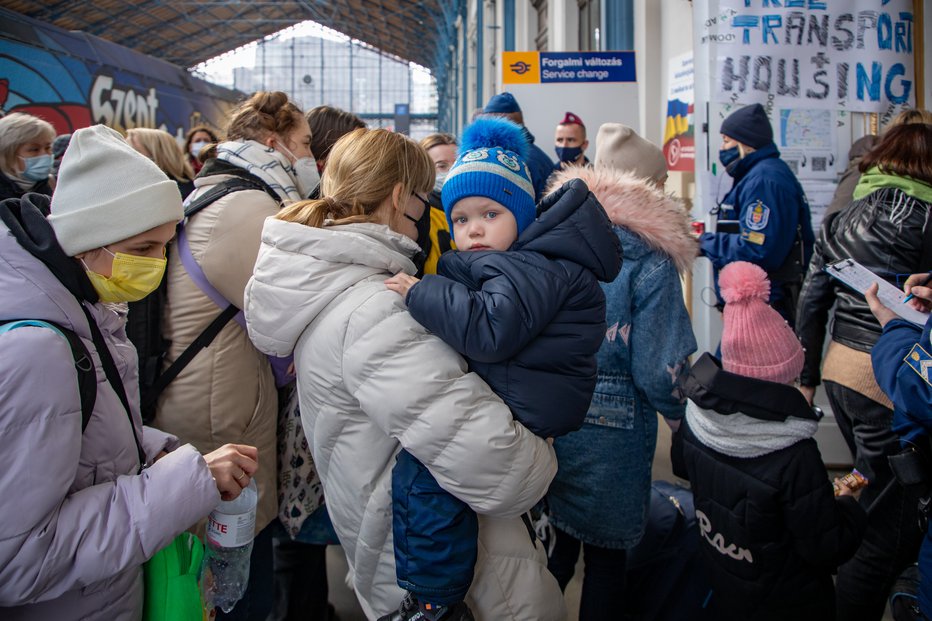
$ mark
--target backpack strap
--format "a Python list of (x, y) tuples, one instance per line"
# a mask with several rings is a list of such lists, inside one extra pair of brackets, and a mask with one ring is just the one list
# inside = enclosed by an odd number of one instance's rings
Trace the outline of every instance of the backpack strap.
[(279, 204), (282, 202), (279, 196), (266, 184), (261, 180), (249, 174), (248, 178), (244, 176), (235, 176), (219, 183), (186, 205), (184, 211), (185, 218), (189, 218), (214, 202), (227, 195), (238, 191), (249, 190), (256, 190), (265, 192)]
[(159, 396), (164, 390), (181, 372), (201, 350), (209, 346), (225, 325), (240, 311), (235, 305), (229, 304), (208, 326), (158, 378), (149, 391), (146, 402), (142, 403), (143, 407), (155, 406)]
[[(280, 205), (282, 201), (266, 183), (245, 172), (245, 176), (236, 175), (218, 184), (186, 205), (184, 213), (185, 219), (177, 226), (177, 246), (183, 266), (196, 285), (210, 297), (223, 310), (165, 371), (160, 373), (157, 378), (143, 393), (141, 406), (142, 412), (155, 411), (159, 396), (184, 369), (202, 349), (208, 347), (227, 323), (241, 313), (240, 309), (220, 297), (219, 301), (203, 288), (207, 278), (194, 259), (187, 242), (185, 231), (185, 221), (206, 207), (223, 197), (238, 191), (247, 190), (255, 190), (264, 191)], [(219, 294), (207, 283), (213, 293)]]
[(107, 379), (119, 399), (125, 410), (137, 450), (141, 472), (147, 465), (146, 456), (137, 433), (130, 405), (123, 382), (112, 356), (111, 352), (96, 321), (86, 306), (81, 304), (82, 310), (87, 318), (92, 338)]
[(73, 331), (53, 322), (37, 320), (13, 320), (0, 322), (0, 335), (17, 328), (30, 326), (50, 329), (58, 334), (67, 341), (71, 350), (77, 374), (82, 416), (82, 422), (81, 429), (83, 433), (89, 422), (96, 402), (97, 390), (97, 377), (93, 362), (89, 352), (80, 337)]

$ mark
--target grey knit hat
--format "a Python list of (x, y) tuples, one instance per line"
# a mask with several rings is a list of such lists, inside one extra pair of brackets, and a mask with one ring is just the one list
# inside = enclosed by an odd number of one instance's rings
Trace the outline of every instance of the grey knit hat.
[(177, 184), (166, 176), (155, 163), (132, 148), (118, 132), (101, 124), (75, 131), (62, 161), (56, 188), (51, 201), (51, 214), (48, 219), (63, 250), (69, 256), (118, 242), (167, 223), (180, 221), (183, 217), (182, 200)]
[(596, 140), (596, 151), (594, 165), (630, 172), (640, 178), (646, 178), (657, 183), (662, 182), (668, 173), (666, 160), (660, 148), (641, 137), (631, 127), (618, 123), (606, 123), (600, 126)]

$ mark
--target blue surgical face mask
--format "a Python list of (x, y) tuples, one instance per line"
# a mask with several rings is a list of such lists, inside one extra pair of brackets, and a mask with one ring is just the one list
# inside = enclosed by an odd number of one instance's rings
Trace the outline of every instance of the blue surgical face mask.
[(555, 150), (557, 156), (561, 162), (570, 163), (575, 161), (581, 155), (583, 151), (581, 147), (561, 147), (557, 146)]
[(738, 147), (735, 146), (727, 149), (720, 149), (719, 154), (719, 160), (726, 169), (727, 174), (732, 174), (737, 162), (742, 158)]
[(47, 154), (36, 156), (23, 158), (26, 164), (24, 172), (22, 174), (23, 179), (30, 181), (38, 182), (47, 179), (52, 168), (53, 160), (52, 155)]

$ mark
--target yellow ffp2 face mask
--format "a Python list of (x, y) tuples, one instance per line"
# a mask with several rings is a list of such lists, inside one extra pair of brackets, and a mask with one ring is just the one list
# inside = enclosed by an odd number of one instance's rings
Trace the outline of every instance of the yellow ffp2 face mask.
[(120, 253), (115, 254), (104, 248), (102, 249), (113, 256), (112, 275), (108, 278), (88, 269), (85, 270), (91, 282), (98, 294), (101, 302), (108, 303), (139, 301), (157, 289), (165, 272), (167, 261), (164, 257), (160, 258), (144, 257)]

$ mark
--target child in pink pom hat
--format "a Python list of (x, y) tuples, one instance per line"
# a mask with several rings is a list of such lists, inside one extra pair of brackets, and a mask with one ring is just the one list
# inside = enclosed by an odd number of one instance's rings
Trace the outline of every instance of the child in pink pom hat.
[(734, 262), (726, 266), (720, 273), (719, 284), (722, 296), (726, 303), (724, 311), (724, 324), (721, 346), (722, 363), (725, 370), (740, 375), (785, 384), (792, 384), (798, 378), (804, 363), (804, 353), (799, 341), (782, 316), (769, 305), (770, 283), (763, 269), (749, 262)]
[(713, 588), (710, 602), (717, 620), (818, 620), (835, 619), (834, 569), (855, 553), (866, 525), (866, 513), (852, 496), (852, 490), (839, 482), (840, 495), (836, 497), (813, 436), (820, 417), (794, 385), (803, 365), (803, 351), (796, 337), (779, 313), (767, 304), (771, 285), (763, 269), (748, 262), (733, 262), (720, 271), (719, 285), (726, 303), (720, 361), (707, 353), (700, 357), (679, 385), (688, 400), (685, 421), (674, 437), (672, 453), (674, 472), (692, 482), (703, 562)]

